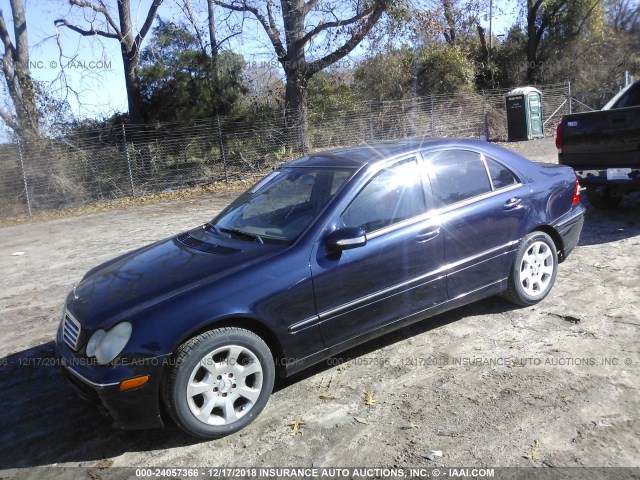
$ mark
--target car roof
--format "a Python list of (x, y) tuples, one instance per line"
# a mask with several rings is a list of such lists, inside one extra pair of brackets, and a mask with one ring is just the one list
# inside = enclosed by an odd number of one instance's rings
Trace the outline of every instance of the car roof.
[(330, 167), (359, 168), (368, 164), (374, 164), (395, 157), (420, 151), (426, 152), (443, 148), (468, 148), (486, 153), (501, 158), (506, 156), (513, 157), (513, 153), (503, 148), (485, 141), (469, 139), (423, 139), (419, 140), (405, 140), (362, 145), (317, 152), (290, 162), (287, 166), (298, 167)]

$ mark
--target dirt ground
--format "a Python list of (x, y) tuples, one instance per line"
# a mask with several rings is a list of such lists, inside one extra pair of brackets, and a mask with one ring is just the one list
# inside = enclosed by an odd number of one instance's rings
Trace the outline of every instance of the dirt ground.
[[(604, 214), (587, 205), (587, 218), (579, 246), (561, 266), (552, 294), (538, 306), (516, 309), (496, 297), (423, 321), (344, 353), (279, 385), (262, 415), (244, 431), (220, 440), (205, 442), (189, 438), (172, 426), (158, 430), (127, 432), (112, 429), (109, 421), (74, 396), (54, 362), (53, 342), (63, 298), (86, 270), (118, 254), (205, 222), (237, 195), (237, 191), (171, 202), (0, 228), (0, 466), (3, 470), (48, 465), (92, 467), (101, 466), (490, 466), (640, 466), (640, 197), (627, 198), (618, 210)], [(556, 161), (552, 138), (509, 145), (537, 161)], [(301, 434), (292, 436), (290, 422), (302, 418)], [(441, 450), (444, 456), (428, 458), (432, 450)]]

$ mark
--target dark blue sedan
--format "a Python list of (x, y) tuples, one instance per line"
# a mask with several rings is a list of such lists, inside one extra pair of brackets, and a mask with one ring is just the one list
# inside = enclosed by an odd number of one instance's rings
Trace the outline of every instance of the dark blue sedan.
[(217, 438), (236, 431), (250, 423), (265, 407), (277, 374), (287, 376), (337, 353), (389, 331), (488, 296), (500, 294), (520, 306), (534, 305), (550, 294), (559, 265), (578, 243), (584, 219), (576, 177), (571, 167), (535, 164), (512, 152), (486, 142), (465, 140), (408, 141), (327, 151), (300, 158), (271, 173), (227, 207), (209, 223), (113, 259), (89, 271), (67, 298), (56, 344), (68, 379), (80, 394), (100, 403), (121, 429), (163, 426), (162, 411), (188, 433), (203, 438)]

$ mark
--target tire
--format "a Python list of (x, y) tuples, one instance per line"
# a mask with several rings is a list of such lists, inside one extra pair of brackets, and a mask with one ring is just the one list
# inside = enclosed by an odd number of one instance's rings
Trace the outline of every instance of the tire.
[(508, 286), (503, 295), (511, 302), (520, 306), (528, 306), (536, 304), (545, 298), (551, 290), (557, 274), (558, 262), (556, 247), (552, 239), (545, 232), (535, 231), (525, 236), (522, 240), (511, 269), (508, 281)]
[(622, 195), (617, 195), (607, 188), (587, 188), (586, 195), (591, 205), (595, 208), (601, 210), (612, 210), (617, 208), (621, 202), (623, 197)]
[(164, 383), (163, 393), (165, 405), (170, 416), (180, 428), (190, 435), (205, 439), (215, 439), (237, 432), (253, 421), (265, 407), (272, 391), (275, 377), (275, 368), (272, 354), (265, 342), (253, 332), (235, 327), (224, 327), (208, 331), (189, 340), (179, 347)]

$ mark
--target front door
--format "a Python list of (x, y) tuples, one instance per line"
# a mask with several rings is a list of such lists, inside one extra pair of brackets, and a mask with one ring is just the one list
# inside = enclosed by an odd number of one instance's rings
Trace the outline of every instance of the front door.
[(367, 244), (361, 247), (343, 251), (338, 254), (329, 252), (322, 241), (318, 242), (312, 253), (311, 265), (316, 303), (323, 339), (327, 347), (333, 346), (381, 327), (446, 300), (446, 287), (443, 273), (444, 245), (440, 225), (426, 213), (430, 205), (430, 198), (426, 198), (421, 172), (416, 159), (412, 157), (384, 168), (372, 177), (343, 211), (337, 213), (337, 227), (362, 227), (367, 234)]

